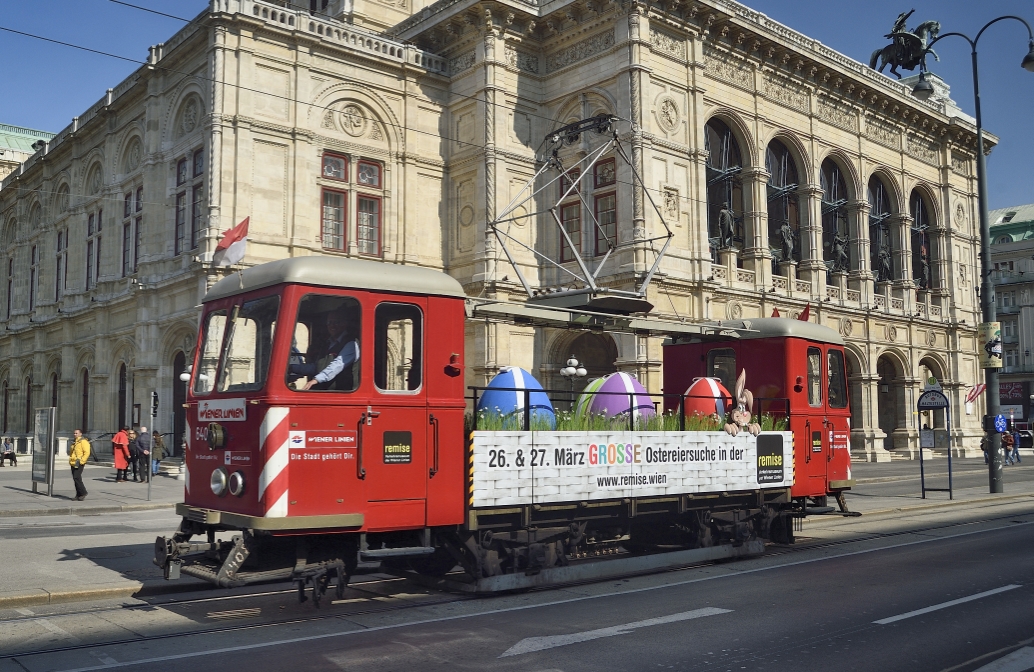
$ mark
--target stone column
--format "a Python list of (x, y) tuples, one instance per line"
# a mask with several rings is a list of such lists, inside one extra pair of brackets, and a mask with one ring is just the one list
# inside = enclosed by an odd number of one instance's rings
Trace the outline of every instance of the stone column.
[(847, 203), (847, 207), (849, 219), (849, 244), (852, 266), (848, 279), (850, 288), (859, 291), (861, 295), (861, 303), (866, 304), (871, 303), (873, 274), (870, 265), (870, 244), (868, 232), (869, 203), (865, 200), (854, 200)]
[(755, 286), (765, 288), (771, 284), (772, 267), (771, 262), (772, 257), (768, 243), (767, 184), (770, 174), (762, 168), (745, 168), (740, 174), (742, 179), (744, 202), (743, 220), (744, 224), (744, 247), (742, 255), (745, 267), (755, 271)]
[[(485, 196), (485, 215), (487, 223), (493, 221), (497, 212), (496, 193), (497, 183), (496, 116), (498, 112), (497, 106), (496, 63), (496, 45), (498, 37), (498, 31), (494, 23), (491, 9), (483, 8), (484, 81), (484, 174)], [(497, 280), (497, 242), (490, 230), (486, 228), (484, 258), (485, 265), (484, 278), (485, 282)]]
[[(628, 17), (629, 43), (630, 110), (632, 122), (631, 157), (633, 169), (644, 178), (643, 157), (643, 91), (645, 67), (642, 65), (641, 50), (640, 26), (642, 18), (642, 6), (637, 2), (632, 2)], [(645, 223), (644, 195), (642, 185), (633, 179), (632, 193), (633, 197), (633, 225), (632, 234), (635, 241), (642, 241), (646, 238)], [(635, 248), (634, 270), (638, 272), (646, 271), (645, 250), (640, 242)]]
[(796, 193), (799, 200), (801, 256), (801, 261), (798, 271), (799, 277), (812, 283), (812, 294), (825, 298), (826, 268), (823, 257), (823, 240), (821, 202), (823, 192), (820, 184), (801, 184)]

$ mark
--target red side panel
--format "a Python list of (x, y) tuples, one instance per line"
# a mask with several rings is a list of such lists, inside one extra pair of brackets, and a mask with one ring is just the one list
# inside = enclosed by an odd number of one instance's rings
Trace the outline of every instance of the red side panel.
[[(465, 495), (464, 424), (465, 405), (463, 388), (465, 359), (463, 350), (465, 313), (463, 301), (458, 298), (428, 297), (428, 326), (426, 340), (426, 368), (428, 419), (427, 526), (462, 524), (463, 520)], [(430, 473), (437, 461), (437, 471), (432, 477)]]

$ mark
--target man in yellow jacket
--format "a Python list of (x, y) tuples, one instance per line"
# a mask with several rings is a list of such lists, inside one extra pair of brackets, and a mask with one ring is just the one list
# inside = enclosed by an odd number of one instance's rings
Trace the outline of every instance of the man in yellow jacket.
[(82, 474), (91, 451), (90, 443), (83, 435), (81, 429), (74, 429), (74, 442), (69, 452), (69, 461), (76, 490), (76, 501), (82, 501), (88, 494), (82, 480)]

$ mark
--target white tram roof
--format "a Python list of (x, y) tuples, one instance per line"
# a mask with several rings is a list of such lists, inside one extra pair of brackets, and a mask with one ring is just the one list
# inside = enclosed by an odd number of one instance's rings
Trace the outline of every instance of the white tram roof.
[(234, 272), (220, 280), (208, 291), (202, 302), (208, 302), (263, 288), (286, 283), (338, 288), (346, 288), (414, 294), (467, 298), (459, 281), (442, 272), (424, 267), (398, 265), (385, 262), (326, 256), (306, 256), (283, 259), (246, 268), (240, 273)]
[(734, 321), (722, 321), (721, 326), (733, 329), (744, 330), (739, 334), (742, 340), (761, 338), (790, 337), (844, 346), (844, 341), (840, 335), (831, 328), (815, 323), (788, 318), (764, 318), (746, 319)]

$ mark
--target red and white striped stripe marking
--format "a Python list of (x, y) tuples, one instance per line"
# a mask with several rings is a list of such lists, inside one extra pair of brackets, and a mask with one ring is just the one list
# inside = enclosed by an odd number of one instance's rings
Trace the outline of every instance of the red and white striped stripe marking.
[(286, 470), (289, 462), (289, 438), (288, 407), (270, 407), (262, 421), (259, 437), (263, 466), (258, 485), (258, 498), (263, 507), (264, 517), (286, 517), (288, 513), (288, 474)]
[(185, 484), (185, 491), (188, 496), (190, 493), (190, 482), (189, 461), (187, 458), (191, 453), (191, 436), (193, 429), (188, 423), (186, 432), (184, 432), (184, 440), (186, 444), (182, 467), (183, 469)]

